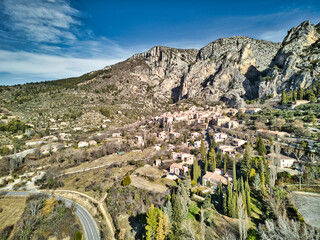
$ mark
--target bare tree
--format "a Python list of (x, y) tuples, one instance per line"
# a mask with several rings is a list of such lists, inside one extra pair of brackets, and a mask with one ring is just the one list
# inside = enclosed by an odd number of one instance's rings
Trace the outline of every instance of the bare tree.
[(35, 213), (39, 212), (37, 211), (41, 209), (42, 205), (43, 204), (39, 201), (33, 201), (29, 204), (28, 205), (28, 211), (32, 217), (33, 216), (37, 214)]
[(240, 240), (245, 240), (247, 236), (248, 220), (247, 212), (246, 207), (243, 201), (242, 195), (240, 192), (237, 204), (238, 205), (238, 209), (239, 225), (239, 230)]
[(201, 240), (205, 240), (205, 230), (204, 215), (203, 209), (201, 206)]
[(319, 233), (320, 235), (319, 229), (313, 228), (315, 227), (310, 227), (305, 224), (298, 222), (286, 220), (283, 216), (279, 217), (277, 221), (271, 220), (267, 220), (264, 226), (260, 225), (259, 228), (259, 232), (262, 240), (267, 240), (271, 239), (278, 240), (290, 240), (294, 239), (309, 240), (319, 240)]
[(16, 159), (12, 158), (10, 158), (9, 161), (9, 168), (10, 174), (11, 176), (17, 166), (17, 162)]

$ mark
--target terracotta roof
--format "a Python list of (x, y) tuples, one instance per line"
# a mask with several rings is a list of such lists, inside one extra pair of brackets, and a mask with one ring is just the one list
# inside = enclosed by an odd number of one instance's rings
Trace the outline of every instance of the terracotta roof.
[(227, 179), (223, 176), (222, 175), (210, 172), (208, 172), (202, 177), (204, 178), (208, 180), (208, 181), (212, 181), (219, 182), (221, 181), (222, 184), (227, 185)]

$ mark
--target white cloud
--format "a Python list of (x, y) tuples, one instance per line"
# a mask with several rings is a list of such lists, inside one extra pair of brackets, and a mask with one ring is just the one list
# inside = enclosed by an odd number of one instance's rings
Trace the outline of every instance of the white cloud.
[(61, 0), (52, 1), (44, 0), (3, 0), (2, 5), (2, 12), (7, 15), (6, 26), (11, 29), (13, 33), (34, 42), (49, 43), (59, 43), (63, 41), (72, 41), (76, 39), (76, 37), (71, 30), (73, 26), (81, 24), (76, 18), (80, 14), (77, 10), (71, 7), (67, 1)]
[(282, 42), (287, 33), (287, 30), (282, 29), (282, 30), (269, 31), (263, 32), (265, 33), (260, 34), (259, 38), (265, 40), (276, 42)]
[(95, 59), (77, 58), (65, 56), (58, 56), (48, 55), (42, 54), (30, 53), (23, 51), (15, 52), (0, 50), (0, 72), (8, 73), (15, 75), (21, 75), (25, 74), (32, 77), (43, 78), (43, 80), (64, 78), (78, 76), (85, 73), (89, 72), (93, 70), (97, 70), (120, 61), (121, 59)]

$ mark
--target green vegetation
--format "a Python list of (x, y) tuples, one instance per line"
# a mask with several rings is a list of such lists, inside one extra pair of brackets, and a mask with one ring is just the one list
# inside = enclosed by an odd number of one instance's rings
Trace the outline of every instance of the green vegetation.
[(264, 76), (262, 80), (268, 82), (272, 81), (272, 77), (270, 76), (266, 76), (265, 78)]
[(295, 90), (287, 92), (283, 91), (282, 93), (281, 102), (283, 104), (292, 103), (296, 100), (307, 100), (311, 102), (315, 102), (318, 100), (316, 99), (320, 97), (320, 81), (317, 81), (316, 83), (309, 87), (305, 89), (304, 89), (300, 87), (299, 88), (297, 91)]
[(131, 181), (130, 175), (126, 175), (123, 180), (122, 183), (123, 186), (125, 187), (131, 184), (132, 180)]
[(77, 231), (74, 236), (74, 240), (81, 240), (82, 239), (82, 235), (81, 232)]
[(100, 112), (100, 113), (106, 117), (110, 118), (111, 117), (110, 110), (104, 107), (101, 107)]
[(24, 132), (28, 127), (25, 123), (19, 120), (15, 119), (12, 120), (6, 124), (0, 124), (0, 131), (5, 131), (13, 133), (21, 132), (24, 133)]
[[(63, 79), (52, 81), (45, 82), (45, 83), (50, 85), (57, 86), (65, 88), (69, 88), (73, 87), (78, 84), (92, 79), (100, 75), (110, 73), (110, 70), (98, 70), (100, 71), (96, 71), (89, 73), (85, 74), (79, 77), (75, 77)], [(109, 78), (109, 74), (104, 76), (108, 76)]]

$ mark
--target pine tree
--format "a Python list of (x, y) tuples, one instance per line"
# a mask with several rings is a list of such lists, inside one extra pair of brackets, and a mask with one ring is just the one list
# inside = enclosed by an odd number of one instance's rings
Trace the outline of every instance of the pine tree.
[(293, 97), (292, 101), (298, 100), (297, 99), (297, 92), (295, 89), (292, 94), (292, 99)]
[(298, 99), (299, 100), (303, 100), (304, 96), (304, 92), (302, 88), (301, 87), (300, 85), (299, 87), (297, 95)]
[(288, 100), (287, 102), (287, 95), (285, 91), (283, 91), (282, 93), (281, 100), (282, 105), (283, 104), (287, 104)]

